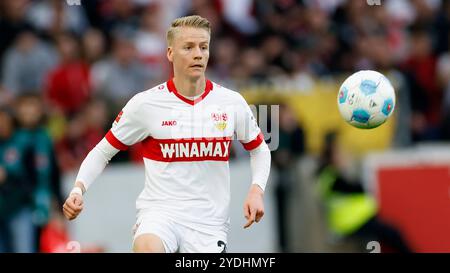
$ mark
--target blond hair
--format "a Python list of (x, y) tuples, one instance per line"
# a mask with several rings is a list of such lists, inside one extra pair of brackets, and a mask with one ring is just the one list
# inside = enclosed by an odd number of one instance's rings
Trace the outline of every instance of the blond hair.
[(173, 21), (172, 20), (171, 27), (168, 29), (167, 34), (167, 42), (169, 46), (172, 44), (175, 33), (178, 29), (180, 27), (188, 27), (199, 28), (207, 30), (210, 35), (211, 31), (211, 28), (210, 23), (207, 19), (197, 15), (193, 15), (191, 16), (187, 16), (178, 18)]

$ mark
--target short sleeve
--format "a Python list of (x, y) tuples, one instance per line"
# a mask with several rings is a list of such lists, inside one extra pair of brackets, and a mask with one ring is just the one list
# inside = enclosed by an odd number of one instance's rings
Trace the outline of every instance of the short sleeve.
[(139, 93), (138, 95), (136, 95), (129, 101), (118, 115), (114, 121), (112, 127), (106, 135), (105, 137), (109, 143), (117, 149), (122, 150), (126, 150), (130, 146), (143, 140), (148, 136), (148, 131), (144, 121), (145, 114), (143, 113), (142, 104), (142, 97)]
[(243, 97), (239, 93), (239, 102), (237, 103), (236, 116), (237, 117), (236, 122), (235, 133), (237, 138), (242, 144), (245, 149), (249, 151), (256, 148), (264, 141), (264, 137), (251, 110), (251, 109)]

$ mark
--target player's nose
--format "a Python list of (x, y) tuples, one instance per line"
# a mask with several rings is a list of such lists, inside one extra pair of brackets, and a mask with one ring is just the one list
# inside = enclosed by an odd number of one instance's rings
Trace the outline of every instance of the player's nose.
[(202, 59), (203, 55), (202, 56), (202, 52), (200, 48), (201, 47), (195, 47), (195, 49), (193, 53), (194, 55), (193, 54), (194, 59), (199, 60), (197, 59)]

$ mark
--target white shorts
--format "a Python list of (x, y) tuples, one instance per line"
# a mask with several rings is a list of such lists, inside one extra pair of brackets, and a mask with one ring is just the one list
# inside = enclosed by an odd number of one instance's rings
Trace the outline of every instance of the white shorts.
[(134, 235), (133, 242), (139, 236), (143, 234), (153, 234), (157, 236), (162, 240), (166, 253), (225, 253), (227, 250), (226, 246), (227, 242), (227, 233), (221, 229), (213, 230), (209, 233), (206, 233), (195, 228), (195, 226), (190, 226), (184, 225), (162, 213), (150, 212), (140, 214), (133, 229)]

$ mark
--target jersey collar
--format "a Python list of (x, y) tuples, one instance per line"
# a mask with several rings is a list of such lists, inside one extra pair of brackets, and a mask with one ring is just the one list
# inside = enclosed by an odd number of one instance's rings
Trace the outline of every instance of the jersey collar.
[(189, 105), (194, 105), (198, 103), (204, 99), (209, 93), (213, 89), (213, 85), (211, 81), (207, 79), (206, 80), (205, 89), (202, 95), (194, 100), (189, 99), (180, 94), (177, 90), (173, 81), (173, 79), (169, 79), (171, 80), (167, 81), (167, 87), (169, 91), (170, 92), (174, 93), (178, 98), (186, 103), (191, 104)]

